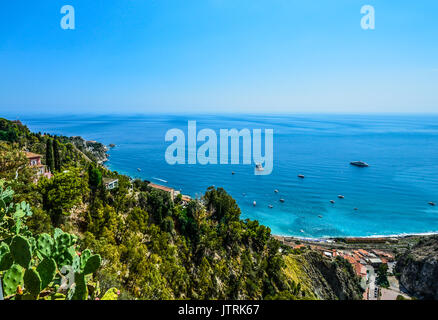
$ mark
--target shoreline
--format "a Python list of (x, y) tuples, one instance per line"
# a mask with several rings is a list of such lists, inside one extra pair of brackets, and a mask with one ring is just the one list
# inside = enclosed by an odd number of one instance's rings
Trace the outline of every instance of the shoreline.
[(413, 237), (426, 237), (431, 236), (438, 235), (438, 231), (434, 232), (412, 233), (406, 233), (390, 235), (383, 235), (361, 236), (351, 236), (333, 237), (329, 236), (325, 237), (316, 237), (314, 238), (310, 237), (306, 237), (290, 236), (284, 235), (272, 234), (273, 237), (285, 240), (293, 241), (294, 240), (300, 241), (323, 242), (339, 240), (345, 239), (350, 240), (358, 240), (358, 241), (362, 240), (366, 241), (367, 240), (392, 239), (396, 239), (396, 240)]

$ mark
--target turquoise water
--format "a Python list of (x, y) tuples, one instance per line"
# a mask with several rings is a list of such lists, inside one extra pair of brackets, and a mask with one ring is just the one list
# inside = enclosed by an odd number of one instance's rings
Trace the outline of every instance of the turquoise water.
[[(237, 201), (242, 210), (242, 217), (256, 219), (270, 227), (275, 234), (309, 237), (338, 236), (368, 236), (434, 232), (438, 231), (438, 207), (427, 205), (430, 200), (438, 203), (438, 116), (352, 115), (228, 115), (212, 116), (202, 115), (180, 116), (156, 115), (135, 115), (131, 116), (103, 116), (21, 117), (31, 130), (66, 135), (78, 135), (107, 144), (114, 143), (117, 147), (109, 151), (110, 157), (107, 167), (122, 173), (170, 186), (194, 197), (199, 196), (211, 185), (224, 187)], [(172, 128), (179, 128), (186, 132), (188, 120), (197, 120), (198, 129), (210, 128), (219, 133), (219, 129), (243, 128), (274, 129), (274, 170), (270, 176), (254, 176), (254, 165), (168, 165), (164, 158), (166, 148), (170, 144), (164, 141), (165, 132)], [(363, 160), (371, 165), (367, 168), (359, 168), (348, 165), (351, 160)], [(298, 178), (296, 174), (305, 174), (305, 179)], [(344, 199), (337, 199), (338, 194), (345, 195)], [(278, 201), (284, 197), (284, 204)], [(332, 198), (336, 204), (329, 203)]]

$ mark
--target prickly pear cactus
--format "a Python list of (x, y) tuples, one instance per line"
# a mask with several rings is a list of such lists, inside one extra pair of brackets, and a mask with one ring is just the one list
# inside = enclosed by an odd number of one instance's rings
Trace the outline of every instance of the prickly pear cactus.
[(6, 243), (2, 243), (0, 246), (0, 271), (4, 271), (8, 269), (12, 266), (13, 262), (13, 259), (11, 254), (10, 253), (9, 247)]
[(40, 234), (37, 240), (37, 248), (40, 253), (45, 257), (50, 257), (52, 254), (54, 245), (54, 241), (50, 235), (46, 233)]
[(92, 255), (91, 258), (90, 256), (86, 262), (84, 269), (84, 275), (91, 274), (97, 271), (101, 264), (101, 259), (100, 255)]
[(6, 252), (0, 259), (0, 271), (4, 271), (9, 269), (12, 266), (13, 262), (13, 258), (10, 252)]
[(23, 280), (24, 270), (20, 265), (16, 264), (15, 264), (11, 266), (11, 268), (6, 271), (3, 277), (3, 288), (5, 297), (11, 296), (16, 294), (18, 289), (23, 286)]
[(88, 260), (92, 255), (91, 251), (88, 249), (87, 249), (83, 251), (80, 257), (80, 262), (82, 271), (84, 269), (86, 264)]
[[(25, 202), (14, 205), (12, 198), (13, 192), (10, 188), (4, 189), (4, 181), (0, 180), (0, 288), (5, 299), (25, 300), (44, 299), (58, 300), (63, 299), (74, 299), (81, 300), (86, 299), (90, 296), (95, 297), (99, 296), (98, 283), (92, 283), (92, 275), (99, 267), (101, 263), (100, 255), (93, 255), (90, 250), (85, 250), (82, 255), (76, 252), (77, 236), (63, 232), (60, 228), (55, 229), (53, 237), (48, 234), (41, 234), (35, 239), (26, 224), (27, 218), (32, 214), (30, 206)], [(61, 272), (63, 268), (71, 269), (73, 278), (67, 287), (63, 288), (58, 284), (63, 278)], [(90, 282), (90, 290), (87, 282)]]
[(41, 278), (41, 290), (44, 290), (53, 280), (56, 274), (56, 264), (54, 260), (50, 258), (44, 258), (39, 264), (36, 269), (39, 274)]
[(69, 290), (73, 293), (71, 297), (72, 300), (86, 300), (88, 296), (88, 291), (84, 273), (75, 273), (75, 285)]
[(25, 289), (31, 294), (35, 296), (38, 296), (41, 291), (42, 283), (41, 277), (35, 268), (27, 269), (23, 277)]
[(15, 236), (12, 240), (10, 247), (10, 251), (12, 255), (14, 262), (18, 264), (24, 268), (28, 268), (32, 257), (31, 246), (28, 240), (25, 238), (21, 236)]
[(108, 290), (107, 291), (101, 299), (102, 300), (118, 300), (119, 294), (120, 296), (120, 292), (117, 288), (113, 287)]

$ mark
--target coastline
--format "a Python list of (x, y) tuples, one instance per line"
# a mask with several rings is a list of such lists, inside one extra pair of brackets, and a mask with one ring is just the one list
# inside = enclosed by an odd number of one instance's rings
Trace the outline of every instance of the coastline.
[(391, 238), (396, 239), (400, 239), (412, 237), (426, 237), (431, 236), (438, 235), (438, 231), (432, 231), (430, 232), (406, 233), (395, 234), (389, 235), (383, 235), (361, 236), (353, 236), (333, 237), (329, 236), (325, 237), (316, 237), (314, 238), (310, 237), (306, 237), (292, 236), (286, 235), (272, 234), (272, 236), (280, 238), (287, 238), (306, 241), (322, 241), (326, 240), (347, 239), (389, 239)]

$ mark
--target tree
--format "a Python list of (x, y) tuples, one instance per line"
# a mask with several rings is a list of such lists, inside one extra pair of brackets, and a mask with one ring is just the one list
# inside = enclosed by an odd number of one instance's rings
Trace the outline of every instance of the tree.
[(9, 180), (15, 179), (26, 166), (27, 162), (28, 162), (23, 152), (21, 152), (16, 148), (12, 145), (4, 142), (0, 142), (0, 177)]
[(93, 193), (97, 192), (96, 191), (102, 183), (102, 174), (100, 170), (93, 165), (89, 165), (88, 170), (88, 172), (89, 186)]
[(387, 276), (388, 267), (387, 264), (381, 264), (378, 269), (377, 276), (376, 280), (378, 285), (385, 288), (389, 287), (389, 282)]
[(71, 213), (68, 211), (81, 202), (83, 195), (88, 194), (88, 188), (86, 183), (80, 173), (79, 169), (71, 168), (64, 172), (55, 174), (52, 179), (45, 178), (41, 179), (38, 186), (43, 197), (43, 203), (44, 209), (50, 212), (55, 221), (62, 215), (68, 215)]
[(223, 188), (219, 188), (209, 187), (204, 195), (204, 199), (207, 205), (208, 210), (212, 213), (212, 218), (218, 221), (225, 219), (225, 222), (240, 219), (240, 209), (235, 201)]
[(60, 156), (58, 139), (55, 138), (53, 142), (53, 149), (54, 163), (54, 167), (56, 171), (60, 171), (61, 169), (61, 161)]
[(55, 170), (55, 164), (53, 150), (53, 140), (50, 138), (48, 138), (46, 144), (46, 164), (51, 171), (54, 172)]

